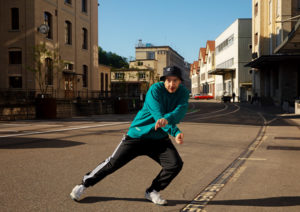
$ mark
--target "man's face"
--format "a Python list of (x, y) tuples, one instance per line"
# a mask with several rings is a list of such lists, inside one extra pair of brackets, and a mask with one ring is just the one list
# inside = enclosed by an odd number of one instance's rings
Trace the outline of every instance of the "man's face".
[(169, 93), (175, 93), (179, 86), (181, 82), (181, 81), (178, 77), (174, 76), (167, 76), (164, 83), (165, 87)]

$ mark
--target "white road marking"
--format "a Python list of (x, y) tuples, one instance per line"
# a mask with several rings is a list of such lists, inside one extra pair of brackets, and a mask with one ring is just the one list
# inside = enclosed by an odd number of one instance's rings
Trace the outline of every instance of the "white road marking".
[[(228, 167), (215, 179), (189, 204), (188, 204), (180, 211), (185, 212), (189, 212), (197, 210), (202, 211), (203, 211), (204, 207), (208, 204), (208, 202), (216, 196), (219, 190), (221, 190), (224, 185), (234, 176), (237, 177), (234, 179), (237, 179), (240, 175), (246, 168), (246, 166), (243, 166), (246, 161), (262, 142), (265, 140), (266, 136), (264, 136), (266, 131), (267, 125), (266, 127), (267, 122), (265, 118), (259, 113), (257, 114), (261, 117), (264, 122), (264, 124), (257, 137), (244, 152), (229, 165), (231, 166)], [(215, 185), (223, 185), (218, 187), (218, 189), (212, 190), (210, 189)], [(238, 107), (237, 111), (241, 108), (236, 105)], [(230, 113), (235, 112), (234, 110)]]
[(6, 135), (0, 136), (0, 138), (14, 137), (21, 136), (31, 135), (40, 134), (44, 134), (57, 132), (61, 132), (75, 130), (81, 129), (94, 128), (99, 127), (110, 126), (126, 124), (131, 123), (129, 122), (115, 122), (117, 123), (102, 124), (98, 125), (94, 125), (78, 127), (67, 128), (65, 129), (51, 130), (40, 132), (31, 132), (16, 134), (10, 135)]
[[(198, 120), (212, 118), (224, 116), (234, 113), (238, 112), (240, 109), (241, 108), (237, 105), (234, 105), (238, 108), (236, 110), (226, 113), (213, 115), (211, 116), (201, 117), (193, 119), (194, 120)], [(204, 114), (208, 114), (210, 113), (206, 113)]]
[(267, 159), (263, 158), (239, 158), (239, 160), (243, 160), (256, 161), (264, 161)]

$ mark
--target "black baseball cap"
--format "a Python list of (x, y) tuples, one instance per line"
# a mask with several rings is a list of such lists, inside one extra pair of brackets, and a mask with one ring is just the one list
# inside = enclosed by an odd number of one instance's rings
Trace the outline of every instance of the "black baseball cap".
[(163, 71), (163, 76), (160, 77), (160, 81), (165, 81), (165, 78), (168, 76), (174, 76), (178, 77), (182, 82), (183, 80), (181, 73), (181, 69), (176, 66), (168, 66), (164, 68)]

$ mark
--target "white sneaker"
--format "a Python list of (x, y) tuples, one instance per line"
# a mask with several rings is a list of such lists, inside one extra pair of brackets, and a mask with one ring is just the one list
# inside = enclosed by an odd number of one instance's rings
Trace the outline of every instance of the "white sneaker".
[(81, 185), (76, 185), (73, 189), (71, 193), (70, 194), (71, 198), (76, 201), (78, 201), (80, 197), (86, 188), (85, 186)]
[(167, 205), (167, 201), (162, 198), (159, 193), (160, 192), (158, 192), (155, 190), (151, 191), (153, 192), (147, 192), (146, 190), (145, 197), (145, 198), (149, 200), (158, 205)]

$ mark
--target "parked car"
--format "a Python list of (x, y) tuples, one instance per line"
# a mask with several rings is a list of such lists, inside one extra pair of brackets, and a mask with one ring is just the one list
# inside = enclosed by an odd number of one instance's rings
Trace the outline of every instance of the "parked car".
[(208, 99), (206, 100), (210, 99), (212, 99), (215, 98), (211, 95), (205, 94), (195, 94), (194, 97), (194, 99)]

